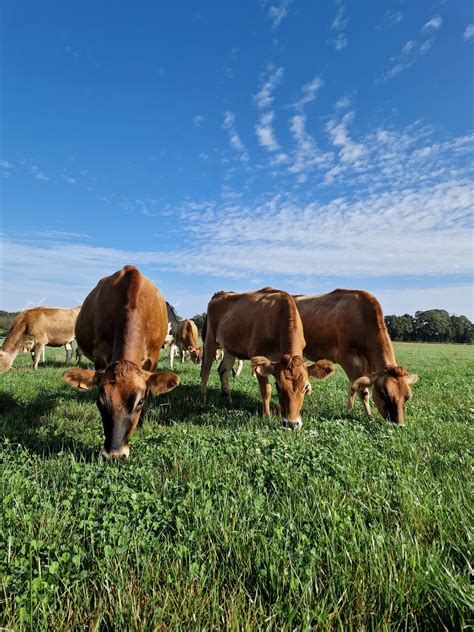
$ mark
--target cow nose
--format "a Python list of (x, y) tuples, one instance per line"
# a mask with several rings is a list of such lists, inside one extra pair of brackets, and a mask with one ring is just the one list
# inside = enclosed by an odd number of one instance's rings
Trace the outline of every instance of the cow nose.
[(104, 449), (102, 452), (102, 454), (106, 459), (123, 457), (128, 458), (130, 450), (129, 445), (125, 445), (115, 450), (108, 451)]
[(286, 418), (282, 418), (282, 423), (283, 427), (288, 428), (292, 430), (294, 430), (298, 429), (302, 427), (302, 422), (301, 417), (299, 417), (294, 420), (290, 420)]

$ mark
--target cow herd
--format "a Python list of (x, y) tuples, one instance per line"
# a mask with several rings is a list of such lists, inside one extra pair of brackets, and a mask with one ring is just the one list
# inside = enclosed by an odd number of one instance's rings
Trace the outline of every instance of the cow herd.
[(94, 363), (94, 370), (71, 368), (62, 377), (71, 386), (85, 391), (97, 386), (97, 404), (102, 420), (105, 438), (103, 454), (107, 457), (128, 456), (130, 439), (136, 427), (142, 425), (148, 396), (166, 393), (179, 385), (179, 375), (172, 371), (155, 371), (163, 345), (167, 339), (170, 344), (170, 364), (173, 369), (174, 349), (177, 345), (182, 360), (189, 359), (201, 364), (201, 397), (205, 402), (207, 382), (217, 353), (224, 351), (218, 368), (222, 395), (230, 399), (229, 379), (236, 360), (250, 360), (253, 375), (257, 378), (266, 416), (270, 414), (270, 375), (275, 379), (282, 422), (285, 427), (296, 428), (302, 426), (301, 411), (305, 395), (311, 392), (310, 378), (325, 379), (334, 372), (337, 362), (349, 377), (348, 409), (352, 410), (356, 394), (360, 398), (367, 416), (372, 419), (369, 401), (370, 388), (375, 403), (382, 416), (400, 426), (404, 426), (404, 405), (411, 396), (410, 386), (417, 381), (418, 376), (397, 365), (393, 348), (385, 326), (381, 307), (373, 296), (364, 291), (338, 289), (326, 294), (311, 296), (296, 296), (268, 287), (250, 293), (218, 292), (210, 300), (202, 331), (203, 347), (199, 347), (197, 328), (191, 320), (178, 321), (156, 286), (135, 267), (127, 265), (110, 276), (102, 278), (86, 298), (81, 308), (68, 309), (38, 308), (26, 310), (16, 317), (0, 351), (0, 373), (10, 370), (17, 353), (31, 350), (35, 369), (44, 346), (66, 346), (68, 364), (72, 355), (71, 341), (75, 338), (82, 353)]

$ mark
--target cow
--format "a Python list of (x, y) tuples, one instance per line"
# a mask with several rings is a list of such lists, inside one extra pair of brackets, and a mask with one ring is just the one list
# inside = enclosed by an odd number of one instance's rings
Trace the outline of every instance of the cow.
[(373, 420), (369, 400), (369, 389), (371, 389), (376, 406), (382, 416), (399, 426), (404, 426), (404, 405), (412, 395), (410, 386), (417, 382), (418, 374), (409, 374), (405, 368), (397, 365), (394, 350), (385, 325), (381, 306), (375, 297), (366, 291), (359, 290), (337, 289), (329, 293), (311, 296), (298, 295), (294, 297), (303, 325), (306, 346), (304, 352), (306, 358), (313, 361), (325, 358), (341, 365), (349, 379), (348, 411), (352, 411), (356, 394), (360, 398), (367, 417)]
[(19, 352), (32, 352), (33, 367), (36, 371), (45, 346), (55, 347), (66, 346), (66, 367), (71, 363), (73, 352), (71, 344), (75, 337), (74, 330), (80, 307), (68, 308), (35, 307), (25, 310), (16, 316), (13, 321), (0, 352), (0, 373), (8, 372)]
[(101, 415), (105, 437), (103, 454), (107, 458), (129, 455), (129, 441), (137, 425), (142, 425), (146, 401), (149, 394), (157, 395), (171, 391), (179, 384), (179, 375), (170, 371), (154, 373), (167, 330), (166, 304), (161, 294), (154, 284), (134, 266), (127, 265), (110, 276), (102, 278), (86, 298), (76, 323), (76, 339), (85, 356), (94, 362), (95, 370), (71, 369), (64, 373), (63, 378), (73, 388), (88, 390), (95, 386), (99, 387), (96, 402)]
[(196, 364), (201, 364), (203, 352), (202, 350), (202, 346), (198, 346), (198, 332), (196, 324), (191, 320), (186, 319), (177, 322), (174, 337), (174, 341), (170, 346), (170, 367), (173, 368), (173, 364), (175, 352), (175, 346), (178, 348), (182, 363), (186, 362), (189, 358)]
[(311, 391), (309, 376), (319, 379), (327, 378), (334, 370), (332, 363), (324, 361), (306, 367), (302, 356), (305, 343), (302, 324), (293, 297), (285, 292), (267, 287), (257, 291), (244, 293), (219, 292), (214, 295), (208, 305), (204, 341), (204, 358), (201, 370), (201, 397), (205, 401), (208, 378), (218, 346), (224, 348), (224, 357), (219, 367), (222, 395), (230, 400), (229, 377), (236, 358), (251, 360), (252, 373), (258, 379), (265, 415), (270, 416), (271, 388), (268, 377), (272, 374), (276, 380), (281, 418), (284, 426), (294, 429), (301, 427), (301, 410), (305, 395)]

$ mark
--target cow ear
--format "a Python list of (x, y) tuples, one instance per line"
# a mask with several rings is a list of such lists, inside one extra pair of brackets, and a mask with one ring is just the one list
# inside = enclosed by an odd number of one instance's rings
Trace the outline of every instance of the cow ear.
[(192, 350), (193, 352), (193, 347), (190, 345), (189, 344), (187, 350), (191, 352)]
[(307, 366), (307, 369), (309, 376), (319, 380), (326, 379), (334, 373), (336, 369), (335, 365), (331, 362), (327, 360), (321, 360), (311, 365)]
[(256, 356), (251, 358), (252, 375), (255, 376), (258, 374), (263, 376), (270, 375), (274, 375), (275, 363), (263, 356)]
[(64, 381), (74, 388), (81, 390), (90, 390), (98, 381), (98, 372), (79, 368), (72, 368), (65, 372), (62, 377)]
[(353, 391), (357, 391), (364, 392), (364, 391), (372, 386), (373, 382), (369, 376), (362, 376), (354, 381), (352, 384), (352, 389)]
[(409, 374), (407, 377), (408, 384), (410, 384), (411, 385), (416, 383), (419, 379), (419, 378), (418, 374), (414, 373), (413, 374)]
[(177, 373), (170, 371), (162, 371), (158, 373), (150, 373), (147, 382), (148, 390), (154, 395), (159, 395), (170, 391), (180, 384), (180, 379)]

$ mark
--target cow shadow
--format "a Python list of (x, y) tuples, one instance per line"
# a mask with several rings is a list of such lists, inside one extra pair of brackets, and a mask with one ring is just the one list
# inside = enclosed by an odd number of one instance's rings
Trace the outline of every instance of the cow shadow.
[(65, 432), (58, 434), (57, 429), (51, 421), (51, 417), (63, 400), (68, 388), (64, 388), (52, 393), (38, 392), (34, 399), (25, 403), (16, 399), (9, 393), (0, 390), (0, 443), (5, 443), (7, 439), (10, 444), (18, 444), (30, 451), (45, 456), (50, 456), (65, 452), (71, 452), (84, 461), (90, 461), (96, 459), (97, 449), (93, 449), (76, 438), (69, 435)]

